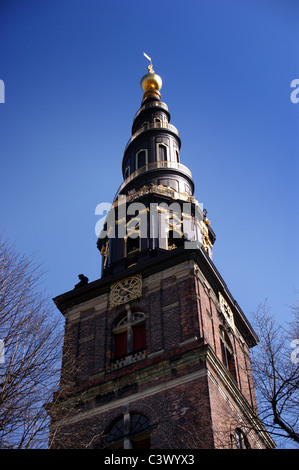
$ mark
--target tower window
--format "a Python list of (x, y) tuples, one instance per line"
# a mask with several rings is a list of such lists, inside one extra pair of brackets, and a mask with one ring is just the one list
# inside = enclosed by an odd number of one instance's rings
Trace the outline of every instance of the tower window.
[(168, 160), (167, 155), (167, 146), (164, 144), (158, 144), (158, 160), (161, 161), (166, 161)]
[(130, 173), (130, 166), (128, 166), (127, 168), (126, 166), (125, 173), (125, 179), (127, 179), (129, 177)]
[(114, 339), (114, 358), (117, 359), (128, 354), (132, 354), (138, 351), (145, 349), (146, 345), (145, 322), (145, 317), (143, 312), (132, 312), (130, 309), (121, 319), (117, 324), (113, 331)]
[(221, 328), (220, 326), (220, 336), (221, 346), (222, 360), (225, 366), (232, 375), (236, 381), (236, 373), (234, 357), (233, 348), (231, 342), (227, 333), (222, 326)]
[(134, 257), (141, 249), (141, 238), (140, 221), (140, 217), (132, 217), (127, 223), (126, 227), (127, 231), (127, 234), (124, 239), (125, 244), (124, 245), (124, 257)]
[(148, 164), (148, 158), (147, 151), (146, 149), (142, 149), (136, 153), (136, 170)]
[(136, 255), (140, 250), (140, 244), (141, 240), (139, 236), (133, 238), (129, 236), (128, 235), (125, 239), (125, 257), (131, 257)]
[(137, 413), (128, 413), (117, 419), (111, 427), (107, 437), (107, 443), (110, 448), (137, 449), (149, 449), (150, 447), (149, 420), (144, 416)]
[(170, 228), (169, 232), (168, 230), (168, 234), (167, 241), (168, 239), (167, 248), (169, 250), (177, 248), (181, 245), (183, 240), (182, 237), (182, 233), (174, 228)]
[(235, 447), (238, 449), (249, 449), (250, 447), (249, 441), (244, 433), (240, 428), (236, 428), (233, 436), (232, 437), (233, 442)]
[(183, 241), (183, 234), (181, 230), (181, 217), (180, 213), (177, 213), (170, 209), (168, 217), (167, 216), (166, 221), (168, 221), (167, 238), (167, 249), (169, 250), (174, 249), (182, 245)]
[(117, 358), (121, 357), (126, 354), (127, 354), (128, 349), (127, 332), (128, 331), (125, 331), (116, 335), (115, 336), (115, 358)]
[(113, 426), (112, 426), (107, 438), (107, 442), (111, 443), (109, 442), (119, 441), (119, 440), (124, 438), (125, 434), (124, 425), (124, 421), (123, 417), (119, 419), (118, 419)]

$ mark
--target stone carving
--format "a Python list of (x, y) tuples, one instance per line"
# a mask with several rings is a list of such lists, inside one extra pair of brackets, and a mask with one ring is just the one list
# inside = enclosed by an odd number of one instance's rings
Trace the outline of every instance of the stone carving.
[(219, 293), (219, 303), (220, 309), (230, 326), (233, 330), (233, 332), (235, 328), (234, 323), (234, 318), (233, 313), (230, 307), (220, 292)]

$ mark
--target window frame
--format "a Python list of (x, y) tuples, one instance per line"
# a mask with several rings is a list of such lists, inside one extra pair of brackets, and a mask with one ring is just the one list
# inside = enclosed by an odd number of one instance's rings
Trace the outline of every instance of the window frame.
[[(111, 428), (107, 433), (106, 443), (108, 444), (108, 448), (113, 448), (132, 449), (136, 448), (135, 444), (142, 441), (147, 443), (147, 446), (142, 448), (150, 448), (150, 426), (149, 419), (142, 413), (130, 412), (124, 414), (113, 421), (108, 429)], [(138, 426), (141, 417), (143, 423)], [(137, 420), (133, 419), (137, 417)], [(116, 432), (113, 432), (114, 428)]]
[[(114, 343), (113, 354), (114, 360), (117, 360), (123, 357), (134, 354), (140, 351), (144, 351), (146, 348), (146, 334), (145, 323), (146, 317), (144, 313), (140, 310), (133, 312), (129, 309), (125, 314), (121, 315), (120, 319), (112, 331), (113, 335), (113, 345)], [(116, 355), (116, 351), (118, 348), (117, 336), (125, 335), (123, 334), (126, 333), (126, 352), (120, 355)], [(134, 337), (136, 339), (136, 329), (139, 328), (138, 332), (142, 331), (141, 336), (143, 335), (142, 341), (142, 345), (138, 348), (134, 347)], [(140, 330), (140, 327), (143, 327), (143, 330)], [(140, 337), (139, 335), (138, 341), (140, 341)], [(135, 330), (135, 336), (134, 333), (134, 328)]]
[(237, 449), (250, 449), (251, 447), (248, 439), (246, 435), (242, 429), (238, 427), (237, 427), (234, 432), (233, 436), (232, 436), (234, 444)]
[[(124, 239), (124, 257), (127, 258), (136, 254), (140, 252), (141, 250), (141, 238), (139, 235), (136, 237), (130, 237), (130, 234), (127, 234)], [(134, 247), (132, 250), (128, 251), (128, 240), (129, 238), (132, 242), (132, 244), (136, 243), (137, 244), (138, 242), (138, 246), (135, 250)]]
[(234, 379), (237, 380), (237, 374), (235, 360), (235, 353), (230, 339), (227, 332), (224, 327), (221, 324), (219, 327), (221, 351), (222, 361), (225, 367)]
[[(156, 145), (156, 149), (157, 161), (163, 162), (164, 161), (169, 162), (170, 160), (169, 150), (169, 146), (166, 144), (162, 142), (157, 142)], [(160, 157), (160, 147), (164, 147), (166, 150), (166, 160), (161, 160)]]
[(125, 179), (127, 179), (130, 175), (131, 174), (130, 169), (130, 165), (128, 165), (125, 169)]
[[(148, 166), (148, 149), (141, 148), (137, 153), (136, 151), (135, 158), (135, 171), (139, 170), (141, 168), (146, 167), (147, 170)], [(138, 166), (138, 158), (140, 153), (143, 153), (141, 152), (145, 152), (145, 165)]]

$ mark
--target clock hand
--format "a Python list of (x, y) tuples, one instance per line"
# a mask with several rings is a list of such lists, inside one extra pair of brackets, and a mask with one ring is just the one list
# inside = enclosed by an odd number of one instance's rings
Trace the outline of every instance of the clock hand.
[(130, 289), (125, 287), (122, 287), (123, 292), (124, 291), (128, 291), (127, 292), (131, 293)]

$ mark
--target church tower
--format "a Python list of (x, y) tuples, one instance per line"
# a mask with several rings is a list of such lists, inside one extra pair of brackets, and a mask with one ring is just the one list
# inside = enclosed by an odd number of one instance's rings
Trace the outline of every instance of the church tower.
[(168, 106), (161, 100), (162, 78), (154, 72), (151, 60), (148, 72), (141, 80), (143, 95), (141, 105), (134, 117), (131, 136), (125, 148), (122, 163), (123, 182), (117, 191), (104, 225), (99, 232), (97, 246), (102, 256), (102, 277), (90, 283), (83, 275), (74, 289), (55, 298), (54, 302), (65, 317), (65, 336), (60, 389), (55, 395), (50, 410), (51, 420), (50, 445), (54, 448), (140, 449), (273, 448), (274, 443), (259, 421), (251, 372), (249, 351), (257, 342), (256, 334), (212, 261), (212, 250), (216, 238), (206, 213), (194, 196), (194, 184), (191, 172), (180, 160), (181, 142), (177, 128), (171, 123)]

